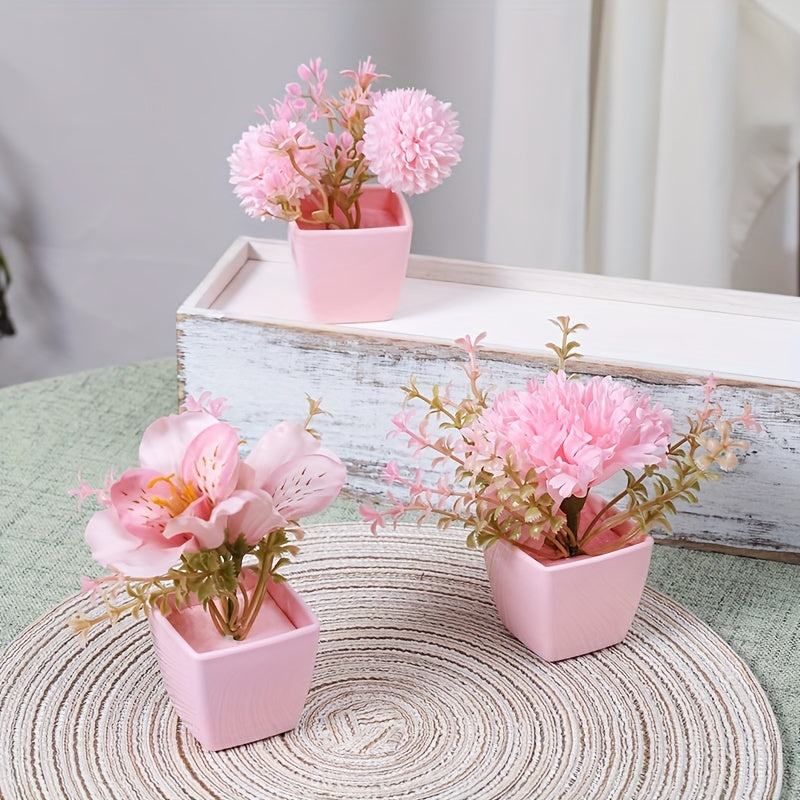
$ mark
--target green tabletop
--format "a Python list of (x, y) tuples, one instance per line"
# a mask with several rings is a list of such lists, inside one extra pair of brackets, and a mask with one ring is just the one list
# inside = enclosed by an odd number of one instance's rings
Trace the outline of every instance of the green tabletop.
[[(82, 538), (91, 507), (80, 508), (68, 492), (79, 483), (79, 475), (91, 485), (101, 486), (110, 470), (117, 476), (136, 463), (138, 442), (144, 429), (154, 418), (177, 410), (176, 363), (170, 358), (123, 366), (118, 366), (0, 389), (0, 646), (6, 644), (51, 607), (78, 590), (79, 575), (99, 573)], [(721, 635), (748, 664), (766, 692), (777, 717), (783, 740), (785, 764), (783, 798), (800, 798), (800, 566), (668, 547), (655, 547), (648, 585), (677, 601)], [(343, 499), (308, 523), (357, 520), (355, 503)]]

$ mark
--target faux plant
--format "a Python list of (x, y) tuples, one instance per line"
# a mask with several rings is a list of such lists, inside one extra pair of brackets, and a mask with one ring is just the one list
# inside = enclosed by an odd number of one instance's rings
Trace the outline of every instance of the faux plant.
[(14, 327), (8, 312), (6, 297), (6, 293), (11, 283), (11, 274), (2, 251), (0, 251), (0, 337), (14, 335), (15, 331)]
[(284, 581), (281, 571), (297, 552), (297, 543), (304, 535), (298, 521), (330, 505), (345, 481), (345, 468), (336, 455), (323, 447), (309, 425), (321, 409), (309, 398), (309, 413), (305, 425), (284, 421), (266, 433), (243, 461), (239, 453), (240, 441), (238, 430), (217, 418), (223, 404), (205, 394), (197, 402), (190, 399), (184, 412), (158, 419), (145, 430), (139, 449), (140, 467), (128, 470), (117, 480), (109, 479), (105, 488), (93, 490), (83, 482), (73, 493), (82, 501), (93, 495), (104, 508), (92, 515), (84, 534), (95, 560), (112, 571), (100, 579), (83, 579), (82, 585), (99, 604), (99, 611), (71, 618), (71, 627), (84, 638), (95, 623), (116, 621), (122, 614), (148, 615), (154, 608), (166, 613), (199, 601), (221, 635), (244, 640), (261, 608), (270, 581)]
[[(469, 357), (464, 367), (470, 386), (468, 394), (456, 402), (447, 390), (435, 385), (429, 393), (422, 392), (413, 380), (404, 388), (406, 404), (420, 403), (426, 411), (418, 422), (406, 407), (393, 419), (394, 434), (405, 438), (418, 457), (429, 457), (427, 474), (420, 468), (413, 476), (403, 475), (393, 461), (385, 467), (386, 482), (403, 487), (402, 498), (389, 490), (387, 509), (364, 505), (360, 511), (374, 529), (396, 523), (406, 514), (414, 514), (421, 523), (433, 517), (441, 529), (457, 524), (468, 530), (467, 545), (482, 549), (503, 538), (541, 560), (608, 553), (636, 541), (656, 526), (671, 531), (669, 519), (681, 502), (696, 503), (702, 483), (734, 468), (749, 443), (733, 436), (737, 427), (760, 430), (748, 405), (739, 416), (728, 418), (715, 400), (713, 375), (704, 386), (702, 403), (687, 420), (687, 427), (679, 433), (673, 430), (673, 413), (610, 376), (585, 378), (566, 373), (571, 360), (579, 356), (575, 333), (586, 325), (572, 325), (568, 317), (557, 318), (561, 341), (547, 344), (557, 358), (556, 367), (542, 380), (530, 379), (523, 390), (507, 389), (493, 397), (480, 385), (481, 371), (475, 355), (483, 335), (456, 341)], [(625, 482), (619, 489), (600, 495), (600, 487), (621, 472)]]
[(234, 191), (246, 213), (258, 219), (274, 218), (323, 225), (330, 228), (360, 228), (362, 221), (359, 200), (365, 183), (373, 179), (390, 190), (411, 195), (426, 192), (440, 184), (457, 164), (462, 143), (455, 111), (422, 89), (395, 89), (381, 94), (372, 84), (388, 76), (378, 74), (370, 58), (359, 64), (358, 69), (341, 72), (351, 83), (334, 96), (327, 89), (328, 74), (318, 57), (298, 68), (299, 81), (286, 84), (284, 99), (274, 101), (269, 113), (260, 107), (257, 112), (265, 121), (247, 128), (228, 160)]

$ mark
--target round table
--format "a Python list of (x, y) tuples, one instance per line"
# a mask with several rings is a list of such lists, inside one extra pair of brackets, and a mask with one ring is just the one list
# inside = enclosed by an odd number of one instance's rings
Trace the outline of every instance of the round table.
[[(81, 574), (98, 574), (83, 540), (83, 531), (91, 511), (68, 494), (81, 478), (91, 485), (102, 485), (109, 471), (117, 475), (136, 462), (137, 447), (143, 430), (154, 418), (178, 410), (175, 359), (161, 359), (129, 365), (116, 366), (0, 389), (0, 646), (5, 645), (43, 614), (76, 592)], [(796, 565), (658, 545), (655, 549), (648, 586), (675, 601), (718, 633), (739, 654), (764, 689), (779, 724), (784, 750), (784, 798), (800, 797), (800, 694), (797, 682), (800, 671), (800, 566)], [(340, 499), (313, 523), (335, 523), (358, 520), (355, 502)]]

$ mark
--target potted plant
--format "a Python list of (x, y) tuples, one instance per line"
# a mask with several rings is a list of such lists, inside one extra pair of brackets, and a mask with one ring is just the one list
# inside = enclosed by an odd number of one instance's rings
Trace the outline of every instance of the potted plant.
[(296, 269), (298, 285), (312, 320), (329, 323), (377, 321), (392, 318), (405, 276), (412, 232), (412, 219), (404, 196), (428, 192), (448, 177), (459, 160), (462, 143), (455, 111), (422, 89), (395, 89), (380, 94), (372, 85), (382, 77), (369, 57), (356, 69), (341, 72), (351, 83), (334, 96), (326, 89), (328, 74), (318, 57), (298, 68), (299, 81), (286, 84), (284, 98), (270, 106), (270, 113), (256, 109), (264, 121), (247, 129), (228, 158), (234, 191), (246, 213), (258, 219), (279, 218), (289, 222), (289, 242)]
[[(645, 583), (653, 542), (648, 532), (656, 525), (670, 531), (669, 518), (681, 502), (697, 503), (701, 483), (735, 467), (748, 442), (732, 437), (736, 426), (759, 429), (748, 406), (737, 418), (727, 418), (714, 398), (714, 376), (705, 384), (703, 401), (681, 433), (674, 432), (672, 413), (619, 380), (597, 376), (588, 378), (566, 374), (569, 360), (578, 356), (574, 334), (586, 325), (571, 325), (568, 317), (557, 318), (562, 341), (546, 345), (557, 355), (557, 366), (542, 380), (531, 379), (523, 389), (506, 389), (493, 396), (480, 386), (476, 352), (483, 335), (456, 342), (468, 353), (469, 394), (457, 401), (437, 385), (425, 395), (413, 381), (404, 388), (406, 403), (421, 403), (427, 412), (417, 424), (409, 410), (394, 417), (394, 434), (405, 437), (418, 454), (430, 456), (430, 470), (404, 476), (393, 461), (385, 469), (387, 481), (405, 488), (401, 497), (390, 492), (388, 509), (362, 506), (361, 513), (377, 529), (412, 513), (420, 523), (433, 517), (442, 529), (458, 524), (468, 530), (467, 545), (482, 549), (497, 610), (508, 630), (542, 658), (553, 662), (620, 643), (631, 625)], [(609, 492), (607, 481), (616, 476), (618, 485)]]
[(209, 750), (223, 749), (287, 731), (298, 723), (312, 677), (319, 627), (313, 612), (285, 581), (282, 573), (303, 535), (299, 520), (324, 508), (339, 494), (346, 472), (338, 457), (321, 446), (308, 424), (321, 409), (312, 400), (305, 425), (284, 421), (266, 433), (243, 460), (239, 454), (239, 431), (217, 418), (223, 406), (205, 395), (198, 401), (188, 400), (186, 411), (158, 419), (144, 431), (139, 450), (140, 465), (96, 491), (84, 483), (74, 492), (82, 500), (94, 495), (104, 508), (91, 517), (84, 533), (95, 560), (112, 571), (99, 579), (84, 579), (83, 586), (99, 604), (92, 613), (73, 617), (69, 624), (85, 640), (95, 625), (128, 614), (147, 616), (164, 684), (176, 710), (196, 738)]

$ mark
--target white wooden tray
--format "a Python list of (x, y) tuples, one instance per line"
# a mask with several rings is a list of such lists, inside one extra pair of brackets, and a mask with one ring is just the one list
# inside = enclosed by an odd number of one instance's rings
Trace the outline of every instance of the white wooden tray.
[(765, 427), (738, 471), (722, 482), (704, 487), (701, 506), (685, 509), (677, 519), (675, 542), (800, 561), (800, 532), (795, 521), (796, 498), (800, 490), (800, 298), (490, 265), (412, 255), (403, 295), (394, 320), (378, 323), (329, 326), (308, 321), (298, 297), (288, 247), (285, 241), (238, 238), (177, 312), (179, 391), (197, 396), (205, 390), (227, 397), (232, 408), (227, 417), (251, 443), (278, 419), (303, 417), (306, 393), (322, 398), (335, 419), (322, 422), (324, 442), (339, 452), (349, 467), (348, 493), (358, 496), (382, 494), (381, 467), (391, 458), (410, 464), (411, 458), (399, 442), (384, 439), (403, 396), (399, 388), (413, 373), (422, 385), (451, 382), (461, 387), (460, 353), (452, 342), (462, 335), (487, 331), (483, 356), (489, 384), (518, 385), (553, 365), (544, 344), (556, 337), (549, 319), (564, 313), (591, 326), (581, 337), (584, 359), (579, 369), (588, 374), (612, 374), (642, 386), (681, 417), (702, 398), (698, 385), (712, 371), (727, 384), (721, 395), (732, 408), (751, 401)]

